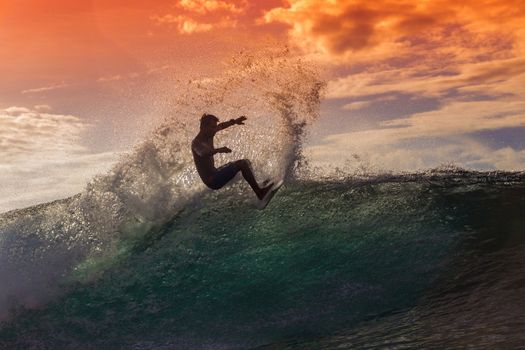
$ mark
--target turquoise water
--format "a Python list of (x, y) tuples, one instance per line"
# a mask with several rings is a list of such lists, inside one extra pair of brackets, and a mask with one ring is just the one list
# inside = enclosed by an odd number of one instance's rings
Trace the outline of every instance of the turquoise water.
[(409, 176), (361, 181), (354, 180), (293, 181), (287, 183), (264, 212), (255, 210), (251, 193), (239, 193), (236, 187), (205, 195), (199, 201), (189, 204), (167, 224), (146, 228), (137, 228), (133, 237), (120, 240), (110, 258), (80, 260), (75, 269), (56, 284), (60, 293), (38, 306), (11, 305), (10, 314), (0, 326), (0, 349), (158, 349), (337, 348), (434, 348), (455, 347), (506, 348), (522, 341), (525, 328), (525, 304), (522, 300), (525, 259), (524, 240), (525, 180), (521, 174), (452, 173), (433, 176)]

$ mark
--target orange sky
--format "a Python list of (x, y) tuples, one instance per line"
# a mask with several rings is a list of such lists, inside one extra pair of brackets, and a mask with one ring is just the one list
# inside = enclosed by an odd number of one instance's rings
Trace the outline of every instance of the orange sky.
[[(140, 73), (169, 64), (198, 70), (212, 68), (214, 59), (232, 53), (236, 48), (249, 47), (269, 36), (303, 47), (307, 53), (316, 53), (329, 64), (353, 67), (368, 65), (368, 70), (377, 68), (378, 64), (413, 68), (418, 65), (421, 70), (458, 70), (460, 65), (523, 56), (525, 32), (521, 24), (525, 16), (525, 5), (520, 1), (450, 1), (440, 0), (422, 1), (400, 0), (366, 1), (282, 0), (259, 2), (245, 0), (229, 1), (211, 0), (147, 1), (109, 1), (27, 0), (2, 1), (0, 7), (1, 15), (0, 39), (3, 44), (0, 48), (0, 73), (3, 78), (1, 94), (16, 98), (15, 90), (30, 92), (35, 89), (61, 86), (125, 74)], [(0, 101), (6, 105), (13, 102)]]
[[(223, 16), (229, 16), (230, 9), (209, 9), (203, 14), (191, 8), (176, 7), (175, 2), (163, 1), (81, 1), (59, 0), (20, 0), (18, 1), (3, 1), (1, 6), (2, 16), (0, 35), (3, 44), (0, 50), (3, 58), (0, 67), (2, 75), (15, 83), (21, 79), (53, 83), (67, 79), (77, 79), (100, 75), (139, 70), (146, 67), (151, 68), (160, 63), (183, 64), (196, 56), (202, 60), (204, 53), (196, 51), (204, 48), (214, 48), (210, 56), (215, 56), (217, 51), (225, 51), (240, 37), (244, 43), (248, 43), (248, 35), (224, 24)], [(178, 24), (171, 13), (181, 13), (190, 22), (190, 15), (197, 18), (191, 21), (200, 25), (221, 26), (221, 31), (205, 32), (195, 32), (196, 38), (191, 37), (186, 33), (179, 32)], [(251, 26), (260, 9), (238, 5), (239, 9), (230, 16), (240, 17), (234, 21), (235, 27), (244, 26), (247, 20), (244, 16), (252, 17), (246, 25)]]
[[(28, 155), (63, 161), (67, 168), (67, 160), (85, 158), (85, 168), (112, 163), (114, 152), (128, 149), (137, 139), (142, 125), (154, 115), (166, 113), (161, 100), (172, 92), (156, 88), (163, 79), (212, 74), (224, 69), (223, 60), (241, 49), (254, 50), (271, 42), (297, 48), (299, 54), (315, 61), (327, 74), (326, 98), (322, 105), (323, 117), (307, 150), (312, 158), (335, 164), (346, 161), (350, 154), (358, 154), (374, 166), (397, 170), (429, 167), (452, 161), (467, 167), (494, 169), (524, 169), (525, 162), (525, 107), (525, 2), (517, 0), (498, 1), (494, 0), (377, 0), (278, 0), (264, 1), (236, 0), (150, 0), (0, 0), (0, 123), (2, 127), (0, 154), (6, 160), (0, 166), (19, 177)], [(93, 173), (74, 168), (71, 173), (81, 173), (64, 192), (76, 190)], [(49, 146), (54, 136), (64, 131), (77, 135), (63, 144), (63, 149)], [(40, 119), (47, 119), (46, 130), (52, 130), (47, 138), (42, 133)], [(12, 185), (11, 198), (22, 198)], [(32, 143), (30, 135), (36, 133), (43, 136)], [(32, 178), (36, 170), (27, 179), (43, 182), (42, 178)], [(22, 148), (18, 137), (27, 141)]]

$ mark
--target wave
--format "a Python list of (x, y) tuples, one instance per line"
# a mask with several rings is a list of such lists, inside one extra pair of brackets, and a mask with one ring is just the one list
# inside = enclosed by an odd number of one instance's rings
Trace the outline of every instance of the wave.
[[(6, 317), (7, 310), (18, 304), (35, 308), (61, 293), (72, 280), (96, 278), (98, 271), (122, 255), (120, 242), (140, 237), (156, 227), (161, 227), (183, 209), (199, 201), (206, 191), (196, 175), (189, 149), (190, 141), (198, 129), (198, 121), (203, 112), (213, 113), (224, 119), (246, 114), (249, 118), (247, 126), (223, 132), (216, 140), (217, 144), (227, 143), (235, 151), (230, 157), (251, 159), (259, 178), (290, 178), (301, 159), (301, 140), (305, 127), (318, 117), (320, 94), (323, 86), (313, 66), (292, 57), (287, 50), (268, 50), (256, 56), (244, 53), (235, 56), (223, 75), (210, 78), (198, 78), (183, 82), (174, 80), (171, 88), (174, 92), (169, 114), (148, 138), (139, 144), (108, 173), (97, 177), (91, 181), (83, 192), (71, 198), (4, 214), (0, 218), (0, 280), (9, 282), (0, 285), (0, 317)], [(228, 157), (220, 157), (219, 162), (227, 161)]]
[(522, 313), (524, 238), (525, 173), (479, 173), (434, 171), (424, 174), (365, 180), (290, 180), (266, 210), (257, 212), (250, 204), (251, 195), (233, 186), (218, 192), (206, 192), (198, 202), (191, 204), (166, 223), (145, 232), (134, 239), (120, 240), (117, 249), (127, 251), (94, 279), (72, 282), (60, 297), (35, 310), (14, 309), (10, 318), (0, 328), (0, 345), (10, 348), (34, 346), (40, 349), (90, 349), (98, 347), (120, 349), (243, 349), (261, 346), (265, 348), (368, 348), (383, 344), (412, 348), (477, 346), (506, 348), (521, 341), (525, 323)]

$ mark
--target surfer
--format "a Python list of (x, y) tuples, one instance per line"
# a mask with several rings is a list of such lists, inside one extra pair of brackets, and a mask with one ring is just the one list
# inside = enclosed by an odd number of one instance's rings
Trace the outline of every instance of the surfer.
[(200, 131), (194, 139), (191, 146), (194, 160), (198, 173), (203, 182), (211, 189), (216, 190), (221, 188), (234, 178), (236, 174), (240, 171), (259, 199), (262, 201), (272, 188), (273, 183), (265, 184), (262, 188), (257, 182), (253, 174), (249, 160), (243, 159), (227, 163), (219, 168), (215, 168), (214, 155), (218, 153), (232, 153), (231, 149), (227, 147), (214, 148), (213, 138), (217, 132), (235, 125), (244, 125), (244, 121), (247, 119), (244, 115), (236, 119), (232, 119), (226, 122), (219, 123), (219, 119), (215, 115), (205, 114), (200, 118)]

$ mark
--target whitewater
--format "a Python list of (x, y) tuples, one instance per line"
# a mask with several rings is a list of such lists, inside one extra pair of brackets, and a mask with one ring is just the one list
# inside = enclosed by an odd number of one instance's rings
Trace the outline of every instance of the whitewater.
[[(291, 57), (287, 52), (278, 50), (256, 57), (245, 53), (235, 57), (221, 76), (176, 82), (170, 112), (164, 121), (106, 174), (96, 177), (76, 196), (0, 215), (0, 349), (205, 349), (460, 348), (516, 348), (525, 341), (524, 290), (525, 244), (525, 174), (521, 172), (478, 172), (449, 167), (408, 174), (319, 174), (302, 155), (302, 143), (309, 126), (318, 118), (324, 84), (313, 64)], [(220, 157), (218, 163), (241, 158), (250, 159), (259, 179), (286, 178), (285, 185), (265, 211), (255, 210), (255, 197), (241, 180), (220, 191), (208, 191), (200, 182), (193, 166), (189, 145), (202, 112), (225, 116), (249, 115), (248, 126), (223, 132), (215, 143), (232, 147), (234, 154)]]

